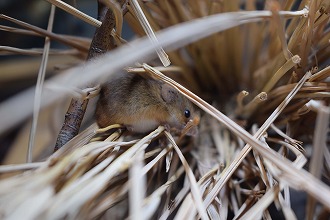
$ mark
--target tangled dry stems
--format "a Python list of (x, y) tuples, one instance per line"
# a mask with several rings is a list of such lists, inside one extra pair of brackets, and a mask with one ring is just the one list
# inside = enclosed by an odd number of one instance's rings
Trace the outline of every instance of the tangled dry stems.
[[(158, 218), (162, 219), (173, 218), (181, 219), (204, 218), (225, 219), (229, 217), (246, 219), (271, 218), (268, 208), (273, 202), (286, 219), (296, 219), (296, 214), (290, 204), (290, 187), (309, 193), (306, 209), (308, 218), (326, 213), (330, 206), (329, 188), (321, 179), (328, 176), (330, 156), (327, 146), (329, 84), (326, 80), (329, 75), (329, 3), (322, 1), (301, 2), (297, 10), (291, 9), (299, 4), (295, 1), (286, 1), (282, 8), (274, 1), (264, 7), (270, 10), (255, 11), (255, 1), (245, 3), (245, 10), (240, 12), (242, 5), (234, 1), (199, 1), (154, 1), (140, 2), (144, 13), (155, 31), (179, 24), (175, 27), (164, 30), (157, 35), (159, 44), (169, 51), (170, 60), (181, 71), (173, 76), (175, 82), (145, 63), (142, 70), (171, 84), (188, 97), (203, 110), (199, 136), (194, 139), (184, 139), (179, 142), (161, 127), (142, 138), (128, 141), (118, 132), (112, 133), (105, 141), (91, 140), (98, 132), (94, 124), (81, 133), (62, 149), (41, 163), (27, 164), (21, 167), (3, 166), (2, 171), (10, 169), (36, 169), (2, 180), (0, 190), (1, 213), (3, 217), (48, 218), (92, 218), (105, 217)], [(93, 63), (87, 64), (83, 72), (78, 68), (67, 71), (61, 76), (45, 83), (77, 87), (90, 82), (103, 79), (118, 70), (144, 58), (154, 58), (154, 51), (159, 45), (149, 45), (148, 39), (130, 42), (130, 47), (123, 47), (106, 55)], [(128, 7), (127, 19), (137, 34), (145, 35), (133, 9)], [(63, 92), (54, 95), (40, 105), (45, 105), (61, 99)], [(180, 82), (217, 107), (212, 106), (176, 82)], [(54, 34), (29, 30), (56, 39)], [(156, 141), (163, 138), (169, 141), (166, 146)], [(84, 52), (73, 44), (67, 43), (82, 53)], [(318, 201), (321, 205), (317, 213), (315, 208)], [(302, 168), (308, 161), (308, 172)], [(230, 119), (216, 109), (221, 109)], [(306, 147), (311, 153), (303, 152)], [(206, 19), (195, 20), (201, 16)]]

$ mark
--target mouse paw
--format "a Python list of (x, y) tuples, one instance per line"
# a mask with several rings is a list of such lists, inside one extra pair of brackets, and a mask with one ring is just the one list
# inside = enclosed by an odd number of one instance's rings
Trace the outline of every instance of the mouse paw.
[(165, 124), (163, 125), (166, 131), (170, 132), (171, 128), (169, 124)]
[(126, 125), (125, 128), (128, 130), (126, 131), (133, 132), (134, 132), (133, 126)]

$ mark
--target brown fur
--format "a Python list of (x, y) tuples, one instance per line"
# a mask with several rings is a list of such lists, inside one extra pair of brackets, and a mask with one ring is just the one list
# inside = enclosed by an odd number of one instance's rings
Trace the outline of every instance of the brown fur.
[[(132, 124), (149, 120), (157, 121), (157, 125), (167, 125), (181, 129), (185, 126), (189, 119), (193, 117), (193, 107), (191, 103), (174, 89), (160, 81), (152, 79), (148, 79), (136, 74), (123, 73), (116, 76), (115, 78), (103, 85), (97, 105), (95, 115), (97, 123), (101, 127), (105, 127), (116, 123), (124, 125), (128, 127)], [(191, 114), (190, 118), (184, 117), (184, 112), (186, 109), (190, 110)], [(169, 99), (168, 95), (172, 95)]]

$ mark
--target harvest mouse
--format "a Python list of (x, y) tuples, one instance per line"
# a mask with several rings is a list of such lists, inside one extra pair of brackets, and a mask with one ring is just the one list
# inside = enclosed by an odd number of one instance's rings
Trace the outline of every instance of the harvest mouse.
[(188, 127), (188, 135), (194, 135), (198, 132), (196, 126), (199, 122), (199, 118), (194, 111), (192, 103), (175, 89), (161, 81), (149, 78), (145, 78), (137, 74), (127, 74), (123, 73), (116, 76), (111, 80), (102, 86), (99, 99), (96, 108), (95, 116), (98, 125), (102, 128), (114, 124), (122, 124), (130, 131), (137, 133), (143, 133), (151, 131), (161, 125), (166, 127), (175, 128), (181, 131), (187, 128), (187, 124), (195, 123), (190, 130)]

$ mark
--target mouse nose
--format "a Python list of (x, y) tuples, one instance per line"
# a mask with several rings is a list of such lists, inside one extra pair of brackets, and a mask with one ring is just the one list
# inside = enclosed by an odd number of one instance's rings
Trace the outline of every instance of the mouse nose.
[(196, 127), (199, 123), (200, 121), (200, 119), (199, 115), (195, 115), (192, 121), (193, 121), (193, 123)]

